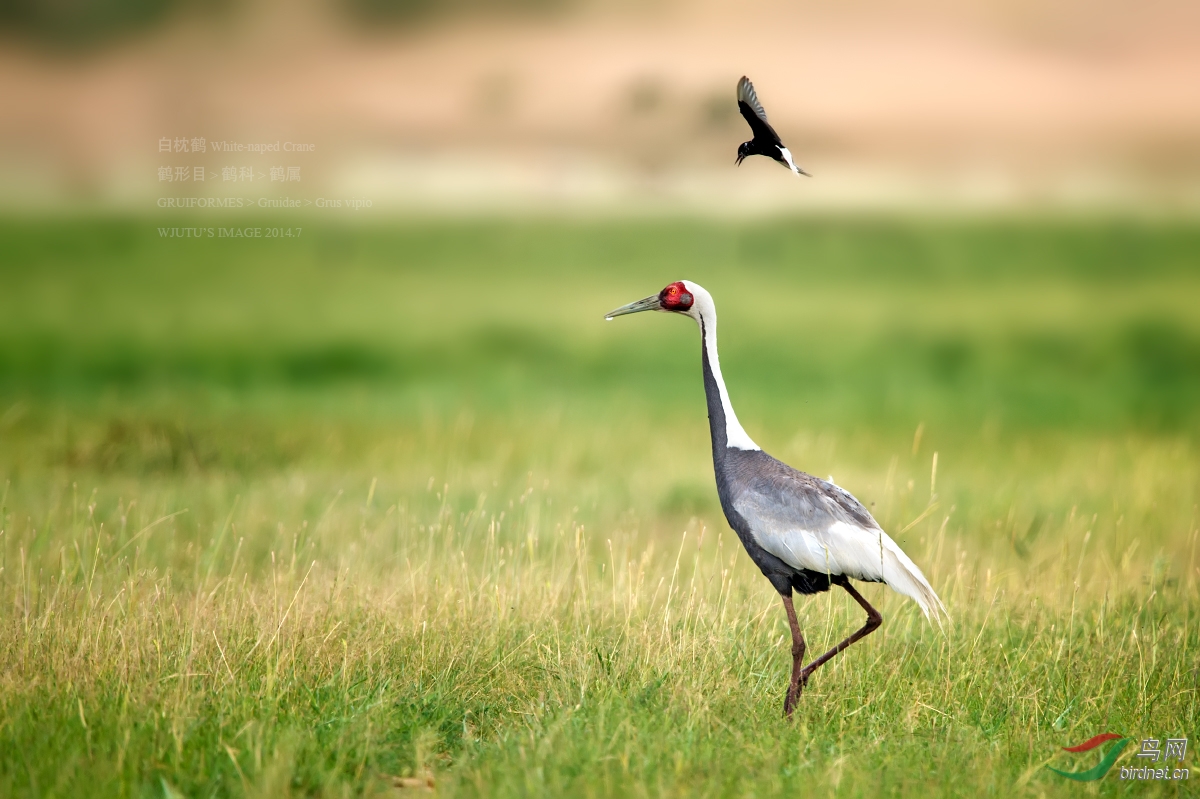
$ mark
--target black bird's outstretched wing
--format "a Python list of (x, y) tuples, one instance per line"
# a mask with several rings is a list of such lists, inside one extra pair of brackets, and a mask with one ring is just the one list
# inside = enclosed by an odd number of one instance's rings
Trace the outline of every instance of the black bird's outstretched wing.
[(770, 144), (781, 144), (781, 140), (768, 122), (766, 113), (756, 95), (753, 85), (747, 77), (743, 76), (737, 84), (737, 94), (739, 110), (750, 126), (755, 139), (760, 139)]

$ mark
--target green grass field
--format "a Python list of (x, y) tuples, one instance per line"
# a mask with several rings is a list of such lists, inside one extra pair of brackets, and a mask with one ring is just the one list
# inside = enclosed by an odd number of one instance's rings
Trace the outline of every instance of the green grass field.
[[(803, 219), (757, 224), (703, 221), (475, 221), (331, 227), (316, 219), (294, 240), (163, 240), (153, 218), (0, 221), (0, 796), (421, 795), (426, 778), (445, 796), (1196, 796), (1200, 728), (1200, 226), (1183, 222), (995, 220)], [(724, 522), (714, 491), (695, 325), (652, 314), (603, 323), (602, 313), (682, 277), (705, 284), (719, 302), (723, 371), (744, 426), (769, 453), (851, 489), (921, 566), (950, 609), (954, 624), (940, 632), (908, 601), (877, 585), (862, 590), (885, 614), (884, 627), (815, 675), (791, 724), (780, 717), (790, 658), (781, 604)], [(1189, 737), (1190, 783), (1071, 782), (1044, 769), (1086, 770), (1100, 758), (1060, 750), (1106, 730), (1140, 738)], [(841, 591), (797, 602), (812, 652), (861, 625), (861, 614)], [(1117, 765), (1142, 765), (1130, 746)]]

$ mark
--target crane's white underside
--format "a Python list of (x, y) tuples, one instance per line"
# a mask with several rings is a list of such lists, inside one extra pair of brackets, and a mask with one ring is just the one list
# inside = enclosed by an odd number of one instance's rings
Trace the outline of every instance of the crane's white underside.
[(861, 580), (881, 582), (916, 601), (926, 616), (940, 617), (945, 608), (919, 568), (881, 528), (868, 529), (849, 522), (835, 521), (820, 529), (806, 529), (797, 526), (793, 520), (780, 517), (777, 507), (765, 496), (749, 493), (734, 499), (734, 507), (747, 521), (758, 545), (790, 566), (830, 575), (842, 575)]

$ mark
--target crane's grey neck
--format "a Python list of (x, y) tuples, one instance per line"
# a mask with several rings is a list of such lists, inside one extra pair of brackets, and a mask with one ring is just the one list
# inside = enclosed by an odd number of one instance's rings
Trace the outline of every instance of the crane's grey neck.
[(732, 406), (720, 367), (717, 346), (717, 322), (715, 308), (710, 296), (695, 291), (696, 303), (694, 313), (701, 329), (703, 344), (702, 353), (705, 387), (714, 453), (717, 457), (722, 449), (731, 448), (742, 450), (760, 450), (759, 446), (751, 439), (742, 427)]

